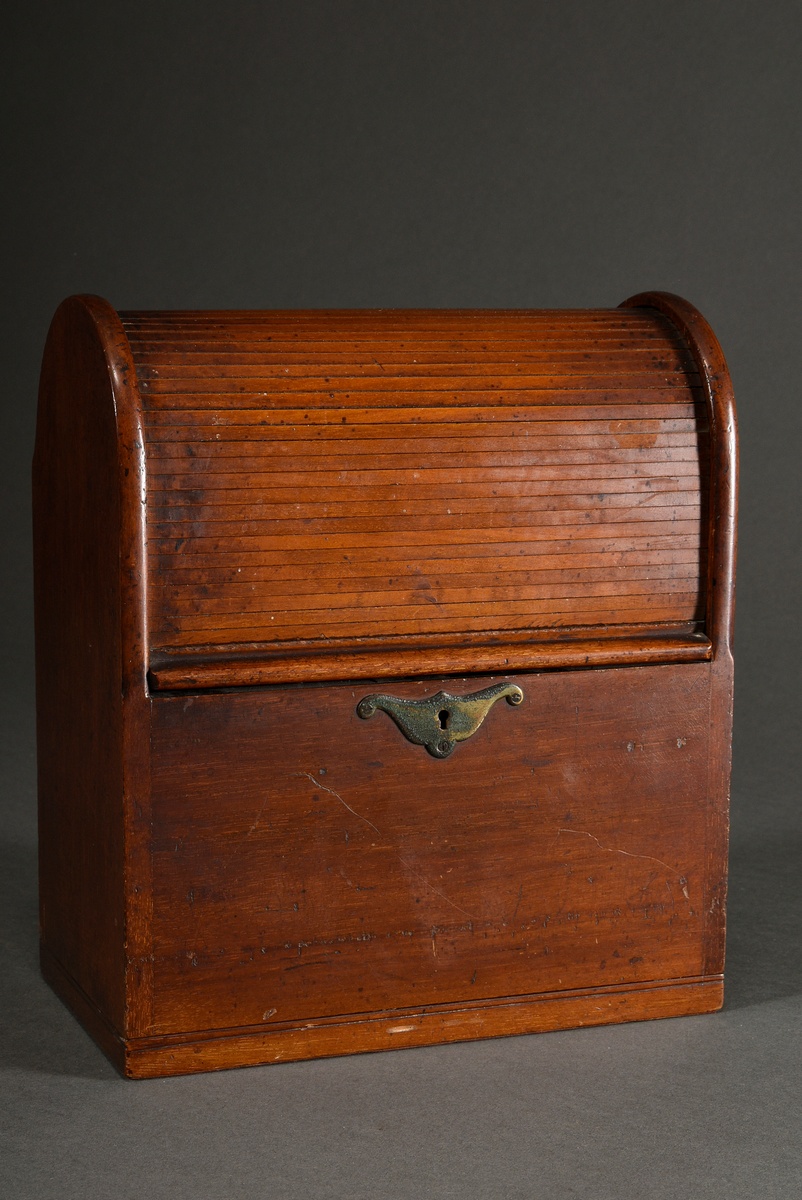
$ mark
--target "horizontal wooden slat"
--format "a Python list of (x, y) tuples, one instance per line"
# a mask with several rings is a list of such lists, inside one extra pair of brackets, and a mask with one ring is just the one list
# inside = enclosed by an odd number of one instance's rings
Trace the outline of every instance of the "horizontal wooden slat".
[(375, 329), (419, 330), (428, 334), (448, 327), (464, 333), (476, 330), (495, 330), (501, 333), (517, 327), (526, 328), (555, 325), (576, 328), (625, 325), (629, 328), (655, 328), (662, 331), (669, 327), (665, 317), (651, 308), (619, 308), (606, 309), (415, 309), (407, 308), (357, 309), (318, 309), (168, 311), (121, 312), (120, 317), (126, 327), (141, 326), (177, 327), (184, 330), (194, 326), (238, 331), (252, 328), (263, 332), (283, 327), (298, 329), (306, 333), (316, 328), (341, 333), (351, 326), (358, 332)]
[[(169, 348), (148, 349), (147, 364), (140, 363), (139, 372), (141, 378), (181, 376), (196, 373), (201, 378), (234, 367), (261, 370), (270, 375), (297, 377), (409, 376), (414, 377), (465, 376), (497, 376), (501, 375), (564, 371), (593, 374), (610, 368), (610, 352), (602, 349), (575, 348), (552, 350), (526, 348), (520, 351), (500, 350), (489, 356), (487, 352), (460, 355), (446, 351), (429, 350), (424, 361), (393, 349), (385, 349), (381, 356), (363, 354), (358, 357), (340, 352), (281, 352), (264, 349), (188, 349), (181, 343), (171, 343)], [(652, 350), (637, 347), (616, 352), (616, 369), (627, 371), (679, 371), (696, 375), (697, 369), (692, 358), (677, 348), (662, 347)]]
[(155, 408), (144, 412), (144, 423), (149, 432), (175, 426), (191, 428), (210, 425), (217, 427), (249, 425), (286, 429), (324, 426), (327, 430), (339, 426), (375, 426), (377, 437), (385, 425), (402, 425), (407, 429), (424, 428), (433, 435), (445, 424), (469, 424), (478, 430), (486, 426), (526, 425), (535, 419), (540, 426), (543, 422), (598, 420), (606, 422), (637, 420), (689, 419), (697, 422), (700, 430), (706, 426), (706, 412), (694, 392), (681, 403), (655, 403), (648, 398), (638, 403), (596, 406), (586, 402), (579, 413), (574, 405), (537, 406), (504, 407), (467, 404), (429, 409), (396, 405), (385, 408), (317, 408), (272, 409), (259, 402), (253, 407), (219, 408), (210, 413), (208, 409), (176, 408)]
[(540, 421), (535, 429), (521, 423), (500, 420), (488, 424), (482, 432), (466, 430), (465, 422), (443, 422), (410, 428), (410, 423), (384, 423), (377, 425), (359, 425), (336, 423), (317, 425), (311, 434), (309, 423), (266, 427), (268, 422), (234, 423), (191, 422), (186, 424), (148, 425), (153, 451), (161, 454), (157, 447), (175, 442), (185, 444), (190, 436), (193, 450), (202, 449), (203, 443), (220, 441), (273, 444), (274, 439), (283, 442), (300, 440), (311, 444), (318, 440), (326, 445), (333, 441), (360, 442), (379, 450), (386, 441), (414, 439), (439, 448), (447, 441), (468, 438), (473, 446), (487, 446), (487, 440), (525, 439), (575, 436), (588, 437), (613, 437), (620, 446), (628, 444), (622, 439), (637, 438), (641, 441), (654, 435), (683, 434), (695, 439), (700, 432), (697, 422), (691, 416), (657, 419), (556, 420)]
[[(460, 558), (416, 559), (414, 563), (380, 557), (369, 559), (353, 554), (345, 562), (340, 552), (311, 552), (294, 554), (290, 562), (267, 563), (256, 566), (174, 566), (172, 570), (181, 574), (157, 572), (152, 583), (155, 593), (173, 587), (179, 592), (205, 589), (210, 584), (226, 584), (231, 588), (267, 581), (278, 590), (288, 581), (297, 589), (297, 581), (309, 579), (314, 567), (314, 578), (335, 581), (327, 585), (332, 591), (347, 590), (356, 582), (358, 591), (377, 577), (393, 581), (433, 576), (442, 587), (442, 580), (460, 576), (476, 579), (497, 578), (501, 572), (505, 580), (562, 578), (569, 579), (677, 577), (683, 575), (693, 579), (698, 572), (699, 545), (677, 549), (594, 553), (548, 554), (548, 558), (519, 554), (508, 558), (492, 556), (492, 546), (488, 556), (464, 556)], [(157, 558), (153, 559), (157, 566), (165, 565)], [(302, 561), (315, 555), (312, 563)]]
[[(414, 534), (385, 539), (383, 545), (370, 538), (351, 538), (352, 545), (334, 545), (323, 538), (317, 538), (315, 545), (303, 545), (303, 539), (295, 539), (296, 545), (288, 546), (288, 539), (275, 539), (274, 551), (262, 545), (247, 551), (241, 546), (234, 555), (226, 539), (218, 542), (212, 554), (207, 554), (207, 559), (221, 553), (232, 562), (244, 562), (250, 553), (261, 557), (274, 553), (274, 562), (281, 562), (288, 550), (292, 550), (292, 562), (315, 563), (329, 554), (337, 560), (356, 560), (362, 557), (390, 560), (397, 559), (413, 564), (439, 558), (450, 558), (457, 554), (465, 558), (492, 556), (530, 557), (545, 554), (580, 553), (584, 550), (597, 552), (602, 556), (633, 551), (653, 552), (700, 545), (701, 533), (698, 522), (690, 521), (687, 529), (675, 529), (675, 523), (660, 523), (659, 528), (631, 527), (614, 529), (589, 526), (578, 530), (561, 527), (553, 529), (551, 538), (538, 539), (504, 533), (488, 538), (460, 530), (452, 539), (444, 540), (436, 534), (427, 538), (415, 538)], [(188, 556), (184, 551), (186, 539), (165, 538), (161, 541), (149, 539), (150, 557), (157, 556), (163, 564), (186, 565)], [(417, 547), (417, 553), (409, 554), (409, 546)]]
[[(375, 549), (406, 546), (410, 548), (449, 545), (454, 548), (479, 544), (493, 545), (519, 543), (527, 547), (543, 541), (586, 539), (615, 539), (622, 547), (653, 536), (696, 536), (699, 532), (699, 521), (673, 516), (668, 519), (589, 523), (525, 525), (517, 529), (506, 523), (483, 527), (476, 523), (468, 528), (447, 527), (447, 539), (443, 535), (443, 529), (411, 528), (389, 531), (373, 528), (366, 532), (340, 533), (337, 538), (338, 547), (344, 550), (361, 547)], [(181, 549), (185, 557), (192, 553), (215, 553), (238, 558), (240, 554), (277, 550), (284, 553), (305, 549), (327, 549), (333, 540), (324, 534), (303, 534), (265, 535), (240, 538), (195, 536), (183, 542)], [(174, 539), (153, 539), (149, 542), (154, 553), (166, 553), (175, 548)]]
[[(450, 472), (459, 476), (461, 460), (465, 459), (464, 474), (469, 477), (483, 472), (483, 455), (441, 455), (439, 463), (421, 462), (420, 456), (410, 455), (382, 455), (378, 469), (368, 470), (365, 463), (377, 461), (365, 456), (330, 456), (322, 460), (326, 470), (320, 470), (321, 459), (311, 455), (307, 459), (289, 455), (283, 460), (256, 457), (228, 458), (198, 457), (179, 461), (152, 459), (149, 474), (156, 487), (195, 487), (212, 474), (221, 485), (256, 479), (261, 483), (280, 482), (283, 477), (305, 476), (314, 471), (319, 486), (325, 482), (336, 484), (344, 473), (365, 481), (387, 482), (388, 476), (436, 482), (448, 479)], [(495, 453), (484, 469), (485, 478), (498, 481), (526, 477), (528, 469), (566, 466), (583, 467), (605, 467), (612, 456), (599, 452), (583, 450), (508, 454)], [(625, 451), (616, 456), (615, 465), (636, 464), (648, 467), (661, 461), (676, 473), (685, 463), (692, 464), (697, 457), (692, 447), (677, 450)]]
[[(683, 568), (670, 567), (628, 570), (606, 571), (590, 576), (578, 571), (510, 572), (501, 584), (498, 576), (491, 573), (464, 573), (448, 587), (441, 577), (409, 577), (400, 581), (385, 573), (376, 577), (355, 576), (341, 580), (326, 593), (326, 601), (338, 608), (364, 600), (365, 604), (399, 602), (416, 603), (425, 597), (448, 603), (464, 597), (467, 603), (474, 600), (547, 598), (611, 595), (653, 595), (664, 592), (685, 592), (696, 586), (697, 572), (693, 563), (686, 563)], [(224, 598), (210, 596), (207, 588), (190, 584), (183, 579), (155, 586), (155, 590), (176, 605), (176, 610), (197, 611), (240, 611), (246, 606), (252, 611), (278, 611), (287, 608), (315, 608), (320, 601), (320, 588), (308, 578), (282, 581), (268, 579), (258, 582), (232, 581)], [(391, 587), (399, 581), (402, 587)]]
[[(536, 529), (542, 537), (544, 529), (568, 526), (575, 530), (598, 525), (612, 529), (619, 523), (631, 523), (646, 516), (649, 522), (693, 522), (700, 514), (699, 504), (690, 503), (668, 507), (604, 509), (599, 506), (588, 509), (539, 510), (535, 513), (520, 509), (423, 516), (417, 515), (414, 523), (416, 532), (446, 534), (468, 531), (484, 536), (490, 530), (519, 531)], [(379, 523), (375, 517), (312, 517), (234, 522), (207, 522), (204, 526), (205, 538), (198, 538), (190, 521), (183, 525), (170, 523), (154, 529), (154, 548), (172, 539), (186, 537), (190, 545), (202, 550), (202, 544), (219, 539), (228, 544), (246, 549), (265, 538), (323, 535), (329, 537), (364, 533), (385, 540), (388, 535), (408, 531), (412, 514), (384, 515)]]
[(651, 496), (655, 503), (672, 503), (667, 494), (698, 499), (700, 492), (700, 475), (683, 474), (666, 476), (602, 479), (601, 488), (598, 480), (538, 480), (527, 482), (495, 483), (491, 499), (475, 483), (424, 484), (416, 481), (391, 483), (373, 487), (369, 501), (360, 486), (312, 487), (303, 490), (301, 504), (297, 488), (282, 486), (283, 481), (262, 489), (204, 489), (200, 498), (197, 491), (154, 490), (149, 497), (149, 514), (152, 521), (238, 519), (240, 514), (251, 517), (268, 516), (287, 506), (298, 515), (318, 515), (323, 511), (338, 515), (376, 512), (379, 505), (404, 504), (409, 513), (432, 511), (433, 504), (455, 502), (463, 513), (471, 511), (471, 506), (486, 504), (503, 509), (507, 507), (537, 507), (536, 498), (545, 505), (562, 497), (569, 506), (588, 504), (648, 504)]
[(160, 329), (185, 333), (194, 330), (209, 331), (240, 337), (249, 332), (265, 337), (280, 333), (308, 338), (317, 333), (332, 337), (362, 336), (373, 333), (392, 333), (433, 337), (451, 333), (461, 337), (484, 336), (509, 336), (521, 331), (530, 332), (547, 329), (556, 329), (584, 333), (599, 329), (613, 329), (628, 332), (652, 332), (665, 338), (669, 326), (664, 317), (651, 311), (620, 310), (555, 310), (548, 312), (485, 312), (479, 315), (465, 311), (425, 310), (372, 310), (300, 312), (268, 311), (248, 314), (239, 312), (201, 313), (120, 313), (127, 332)]
[[(368, 582), (360, 589), (352, 582), (348, 590), (337, 589), (326, 593), (326, 608), (350, 608), (357, 604), (370, 608), (385, 608), (393, 606), (415, 606), (426, 600), (442, 605), (461, 603), (472, 605), (511, 601), (589, 599), (604, 596), (655, 596), (669, 594), (686, 594), (696, 588), (696, 573), (692, 572), (661, 578), (621, 578), (613, 580), (582, 580), (572, 583), (561, 579), (552, 583), (513, 580), (502, 585), (499, 580), (485, 579), (482, 586), (473, 586), (463, 575), (457, 582), (457, 586), (447, 587), (436, 581), (427, 581), (425, 593), (410, 579), (406, 587), (375, 590)], [(271, 583), (244, 585), (232, 589), (225, 598), (207, 596), (202, 589), (190, 590), (185, 587), (163, 590), (163, 597), (171, 601), (177, 614), (218, 615), (241, 612), (246, 605), (250, 613), (314, 612), (320, 604), (320, 588), (314, 588), (314, 580), (306, 580), (306, 587), (295, 584), (276, 586)]]
[(304, 341), (293, 339), (218, 338), (190, 335), (185, 338), (163, 335), (130, 338), (133, 351), (138, 356), (142, 369), (146, 369), (151, 354), (168, 354), (175, 350), (200, 355), (253, 355), (268, 363), (284, 360), (285, 365), (294, 362), (323, 363), (338, 359), (343, 362), (390, 361), (426, 364), (427, 362), (482, 363), (489, 359), (525, 361), (528, 354), (552, 354), (581, 361), (585, 353), (595, 353), (607, 362), (611, 376), (636, 353), (644, 352), (656, 362), (661, 362), (664, 355), (685, 353), (682, 348), (653, 335), (621, 337), (615, 334), (594, 335), (589, 338), (554, 335), (498, 340), (492, 338), (461, 341), (446, 339), (422, 342), (396, 337), (357, 341), (347, 339)]
[(152, 395), (143, 390), (144, 407), (155, 405), (162, 409), (231, 410), (241, 407), (325, 409), (373, 406), (394, 412), (404, 408), (413, 410), (458, 407), (463, 403), (480, 407), (585, 406), (605, 406), (636, 405), (640, 399), (661, 404), (685, 404), (694, 398), (687, 387), (670, 388), (658, 383), (653, 389), (614, 387), (603, 389), (562, 388), (500, 391), (476, 390), (464, 393), (451, 390), (430, 390), (423, 393), (412, 390), (392, 394), (382, 391), (350, 393), (346, 391), (304, 392), (283, 393), (271, 392), (266, 380), (264, 387), (231, 387), (226, 391), (221, 383), (219, 391), (191, 391)]
[[(497, 498), (460, 499), (455, 511), (462, 517), (475, 513), (518, 516), (529, 513), (529, 520), (537, 520), (533, 513), (592, 509), (596, 512), (626, 508), (640, 510), (689, 506), (699, 509), (699, 494), (684, 490), (674, 492), (651, 491), (640, 495), (610, 493), (509, 497), (506, 502)], [(338, 502), (319, 502), (213, 506), (203, 504), (202, 517), (208, 533), (236, 535), (270, 531), (277, 521), (305, 522), (370, 518), (376, 523), (377, 509), (374, 501)], [(198, 517), (195, 506), (153, 506), (149, 510), (151, 530), (161, 538), (195, 532)], [(381, 522), (384, 528), (388, 518), (429, 517), (435, 512), (451, 516), (453, 508), (424, 499), (397, 501), (385, 504)]]
[(458, 314), (451, 319), (439, 314), (417, 321), (394, 315), (380, 320), (355, 316), (355, 320), (340, 319), (330, 320), (326, 313), (317, 319), (275, 320), (270, 314), (261, 314), (255, 319), (232, 320), (223, 314), (220, 319), (193, 320), (134, 320), (123, 317), (123, 324), (129, 334), (159, 332), (188, 335), (195, 331), (201, 335), (231, 337), (241, 340), (251, 335), (263, 339), (282, 337), (301, 339), (306, 344), (316, 336), (344, 341), (368, 337), (427, 338), (455, 337), (460, 339), (534, 336), (551, 330), (569, 336), (589, 338), (597, 332), (615, 331), (624, 336), (652, 335), (667, 341), (670, 327), (659, 315), (633, 312), (608, 317), (587, 318), (566, 313), (540, 318), (510, 320), (501, 313), (481, 321), (466, 320)]
[[(502, 622), (492, 622), (500, 607), (492, 604), (479, 605), (457, 602), (447, 605), (427, 605), (423, 599), (412, 605), (388, 605), (364, 614), (359, 626), (368, 634), (396, 634), (401, 631), (450, 632), (458, 621), (461, 630), (475, 630), (549, 628), (550, 624), (638, 623), (662, 620), (693, 620), (699, 599), (695, 592), (682, 592), (672, 596), (617, 595), (614, 600), (604, 597), (504, 601)], [(331, 636), (353, 637), (353, 617), (349, 613), (327, 605), (300, 612), (285, 611), (229, 613), (224, 616), (196, 614), (176, 614), (175, 627), (189, 641), (199, 641), (193, 635), (203, 631), (205, 642), (213, 641), (208, 632), (240, 630), (239, 641), (257, 641), (257, 630), (268, 631), (276, 637), (310, 637), (313, 629), (321, 629), (322, 619)]]
[(278, 683), (343, 680), (367, 675), (386, 678), (420, 674), (422, 662), (440, 673), (498, 670), (500, 658), (508, 665), (511, 657), (518, 671), (624, 664), (695, 662), (710, 659), (710, 641), (698, 635), (663, 634), (657, 625), (638, 637), (623, 633), (613, 638), (588, 638), (555, 642), (541, 642), (531, 635), (500, 650), (499, 646), (473, 643), (469, 634), (464, 637), (461, 646), (429, 647), (424, 660), (419, 645), (409, 649), (380, 647), (379, 652), (371, 648), (310, 652), (309, 647), (289, 646), (282, 652), (267, 646), (256, 652), (223, 655), (186, 653), (157, 655), (149, 675), (152, 688), (174, 690), (255, 686)]
[[(617, 600), (583, 610), (552, 608), (540, 613), (514, 612), (505, 615), (503, 623), (493, 624), (489, 612), (474, 616), (464, 610), (452, 609), (448, 614), (431, 616), (417, 611), (405, 618), (391, 617), (384, 621), (370, 617), (360, 623), (361, 636), (404, 635), (413, 638), (452, 633), (458, 624), (463, 632), (509, 631), (583, 626), (589, 628), (634, 622), (647, 623), (694, 620), (700, 616), (700, 608), (694, 597), (675, 597), (670, 604), (624, 605)], [(220, 645), (224, 644), (279, 643), (283, 640), (309, 639), (312, 629), (308, 622), (293, 624), (253, 620), (250, 626), (244, 618), (234, 626), (215, 621), (199, 629), (191, 628), (189, 620), (183, 619), (172, 628), (166, 627), (158, 647)], [(331, 621), (331, 627), (347, 642), (355, 636), (352, 628), (343, 622)]]
[[(203, 442), (153, 444), (151, 452), (153, 461), (164, 460), (175, 465), (187, 460), (222, 459), (274, 458), (282, 463), (296, 458), (299, 454), (332, 458), (347, 452), (348, 461), (358, 457), (393, 461), (402, 456), (413, 456), (418, 460), (433, 457), (438, 465), (457, 454), (468, 465), (480, 456), (492, 465), (499, 454), (504, 460), (522, 455), (542, 457), (547, 452), (589, 450), (594, 453), (632, 449), (645, 451), (679, 449), (692, 451), (691, 460), (698, 453), (698, 440), (693, 432), (657, 432), (647, 428), (639, 432), (632, 430), (620, 435), (593, 433), (589, 434), (527, 433), (522, 431), (515, 436), (501, 437), (497, 436), (436, 438), (434, 447), (419, 436), (375, 439), (282, 439), (236, 441), (232, 439), (211, 440)], [(677, 455), (678, 460), (687, 459), (688, 455)]]
[[(491, 493), (495, 485), (552, 479), (555, 471), (553, 466), (529, 467), (477, 468), (419, 471), (379, 470), (315, 471), (315, 488), (338, 488), (344, 475), (350, 486), (391, 486), (396, 483), (411, 484), (420, 479), (421, 485), (476, 484), (485, 480)], [(571, 464), (563, 466), (565, 476), (583, 484), (581, 491), (586, 491), (586, 483), (591, 480), (601, 492), (609, 481), (620, 479), (649, 479), (660, 476), (672, 477), (692, 469), (693, 464), (669, 461), (662, 463), (648, 463), (642, 466), (627, 464)], [(302, 471), (287, 471), (269, 472), (214, 473), (211, 477), (216, 490), (255, 490), (266, 494), (271, 486), (304, 488), (309, 475)], [(174, 492), (194, 494), (198, 503), (209, 477), (198, 471), (194, 474), (165, 474), (158, 477), (158, 485), (154, 485), (156, 492), (168, 497)]]
[[(386, 576), (400, 582), (410, 572), (426, 577), (436, 571), (448, 576), (460, 574), (460, 567), (467, 572), (496, 571), (505, 576), (519, 570), (567, 570), (576, 562), (577, 569), (592, 568), (606, 562), (625, 564), (631, 562), (649, 563), (669, 559), (672, 565), (699, 564), (699, 538), (678, 538), (671, 541), (693, 543), (671, 551), (654, 550), (632, 551), (621, 541), (582, 541), (582, 546), (600, 546), (605, 548), (597, 553), (568, 552), (565, 542), (543, 541), (538, 545), (539, 555), (524, 545), (518, 552), (503, 556), (504, 546), (468, 546), (460, 559), (450, 558), (448, 546), (430, 547), (410, 565), (407, 546), (377, 554), (368, 548), (348, 551), (345, 561), (340, 551), (295, 551), (290, 559), (280, 551), (261, 551), (239, 554), (233, 565), (215, 554), (151, 554), (150, 561), (156, 582), (152, 583), (156, 593), (196, 585), (209, 588), (210, 584), (231, 584), (238, 581), (281, 580), (348, 580), (352, 577)], [(551, 553), (551, 546), (560, 547), (563, 553)], [(326, 587), (336, 591), (332, 583)]]
[(320, 573), (320, 578), (336, 577), (338, 568), (344, 577), (357, 572), (374, 573), (376, 568), (388, 567), (388, 576), (401, 577), (404, 569), (427, 571), (445, 568), (457, 553), (470, 570), (484, 570), (492, 560), (498, 571), (550, 567), (556, 563), (569, 564), (575, 561), (584, 565), (598, 565), (606, 561), (624, 562), (634, 553), (640, 560), (659, 561), (666, 554), (694, 554), (698, 560), (701, 544), (698, 529), (694, 535), (667, 535), (662, 538), (579, 538), (506, 543), (495, 541), (450, 547), (442, 545), (424, 546), (419, 554), (411, 557), (408, 545), (374, 547), (370, 544), (345, 550), (294, 549), (289, 556), (284, 549), (244, 551), (235, 556), (212, 553), (152, 552), (149, 559), (155, 577), (171, 572), (209, 572), (209, 583), (224, 583), (235, 575), (249, 577), (248, 572), (266, 571), (276, 578), (295, 576), (283, 574), (300, 568), (308, 576)]
[[(629, 579), (612, 583), (596, 583), (591, 589), (578, 585), (559, 584), (549, 587), (516, 589), (497, 586), (483, 589), (454, 588), (440, 590), (437, 596), (432, 589), (395, 589), (389, 592), (366, 592), (364, 608), (380, 614), (375, 619), (381, 623), (405, 619), (416, 614), (426, 620), (440, 620), (457, 613), (476, 618), (496, 612), (501, 604), (505, 614), (546, 614), (558, 612), (582, 612), (593, 608), (608, 607), (611, 596), (619, 610), (642, 607), (646, 596), (665, 606), (673, 598), (679, 603), (696, 604), (696, 589), (685, 581), (661, 580), (651, 582), (655, 587), (647, 588)], [(292, 594), (270, 597), (266, 608), (255, 604), (244, 613), (240, 605), (209, 598), (190, 600), (175, 614), (187, 628), (214, 627), (237, 627), (258, 618), (315, 626), (324, 615), (327, 624), (353, 623), (353, 599), (336, 593), (323, 596), (309, 587)], [(254, 593), (258, 602), (264, 602), (267, 592)]]
[[(345, 376), (284, 376), (236, 368), (199, 375), (193, 370), (165, 377), (155, 372), (139, 375), (139, 387), (145, 395), (178, 395), (184, 392), (202, 392), (206, 396), (236, 392), (262, 392), (266, 395), (306, 395), (310, 392), (322, 392), (332, 397), (342, 393), (352, 397), (357, 392), (382, 396), (409, 395), (418, 379), (413, 376), (383, 373)], [(699, 374), (683, 371), (616, 371), (613, 377), (609, 371), (582, 372), (576, 371), (556, 372), (552, 365), (540, 371), (492, 376), (488, 374), (451, 374), (442, 377), (425, 374), (426, 396), (440, 391), (457, 392), (470, 400), (472, 396), (511, 391), (607, 391), (616, 390), (627, 391), (670, 388), (699, 385)]]

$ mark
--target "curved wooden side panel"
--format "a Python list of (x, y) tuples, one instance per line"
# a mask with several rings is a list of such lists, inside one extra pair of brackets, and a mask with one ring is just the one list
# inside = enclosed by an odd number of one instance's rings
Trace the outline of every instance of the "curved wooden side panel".
[(636, 295), (625, 301), (623, 307), (656, 309), (674, 324), (694, 357), (707, 403), (710, 425), (710, 471), (706, 629), (713, 646), (714, 655), (721, 651), (732, 652), (734, 627), (734, 590), (737, 537), (737, 490), (738, 466), (737, 422), (733, 390), (728, 368), (719, 342), (709, 324), (697, 309), (687, 301), (671, 293), (648, 292)]
[(629, 308), (656, 310), (673, 323), (693, 355), (701, 379), (709, 414), (711, 448), (707, 543), (708, 562), (705, 629), (712, 646), (710, 722), (710, 746), (707, 793), (710, 821), (706, 838), (706, 897), (705, 970), (716, 974), (724, 970), (730, 787), (732, 746), (734, 664), (733, 659), (734, 592), (737, 528), (737, 487), (738, 455), (736, 415), (732, 385), (721, 346), (707, 321), (690, 303), (671, 293), (653, 292), (638, 294), (624, 303)]
[(57, 310), (49, 332), (42, 365), (33, 471), (33, 496), (40, 858), (40, 922), (43, 949), (122, 1033), (140, 1028), (135, 999), (143, 993), (137, 963), (147, 960), (148, 915), (138, 909), (150, 889), (132, 887), (132, 875), (147, 877), (147, 856), (139, 830), (149, 795), (145, 636), (144, 451), (138, 396), (130, 354), (117, 314), (106, 302), (92, 296), (68, 298)]
[(120, 539), (120, 565), (123, 600), (122, 613), (122, 663), (123, 687), (126, 694), (146, 691), (147, 631), (147, 548), (146, 525), (147, 483), (144, 428), (141, 402), (131, 350), (118, 315), (106, 301), (93, 296), (79, 297), (93, 321), (102, 345), (112, 390), (116, 423), (121, 512)]

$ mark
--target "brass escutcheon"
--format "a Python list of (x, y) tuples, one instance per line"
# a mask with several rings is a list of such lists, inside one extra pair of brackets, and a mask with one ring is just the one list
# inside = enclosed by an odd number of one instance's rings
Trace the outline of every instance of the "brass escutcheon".
[(510, 683), (501, 683), (467, 696), (457, 696), (441, 690), (431, 697), (420, 700), (411, 700), (393, 697), (385, 694), (375, 694), (364, 697), (357, 706), (357, 714), (364, 719), (370, 719), (379, 708), (387, 713), (410, 742), (425, 746), (430, 755), (441, 759), (449, 756), (457, 743), (471, 737), (482, 723), (495, 702), (503, 697), (512, 705), (519, 705), (524, 697), (521, 687)]

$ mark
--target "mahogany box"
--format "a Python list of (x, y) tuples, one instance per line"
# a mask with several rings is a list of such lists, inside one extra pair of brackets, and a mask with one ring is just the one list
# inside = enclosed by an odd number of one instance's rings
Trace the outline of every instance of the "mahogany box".
[(46, 978), (123, 1073), (143, 1077), (712, 1011), (722, 1003), (732, 684), (731, 644), (736, 504), (735, 414), (726, 364), (709, 324), (684, 300), (650, 292), (608, 311), (116, 312), (98, 297), (72, 297), (57, 310), (44, 353), (34, 466), (35, 564), (42, 966)]

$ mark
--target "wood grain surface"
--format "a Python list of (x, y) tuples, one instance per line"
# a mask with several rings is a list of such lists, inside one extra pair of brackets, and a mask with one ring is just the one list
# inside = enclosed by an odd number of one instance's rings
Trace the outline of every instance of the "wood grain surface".
[[(706, 796), (709, 745), (710, 665), (695, 665), (509, 676), (525, 691), (521, 707), (496, 706), (478, 733), (442, 763), (408, 742), (385, 715), (362, 722), (355, 708), (368, 689), (341, 685), (158, 699), (153, 710), (154, 1033), (210, 1029), (447, 1003), (703, 975), (705, 837), (710, 814)], [(470, 680), (400, 681), (392, 690), (404, 698), (473, 690)]]
[(583, 630), (620, 624), (649, 627), (685, 623), (691, 633), (704, 612), (702, 532), (708, 429), (696, 363), (671, 323), (654, 312), (618, 309), (591, 313), (412, 313), (123, 314), (146, 414), (151, 630), (156, 685), (184, 687), (187, 652), (284, 647), (283, 669), (292, 678), (291, 652), (326, 646), (332, 675), (337, 676), (337, 653), (385, 647), (390, 636), (414, 637), (418, 653), (456, 634), (485, 635), (536, 629)]

